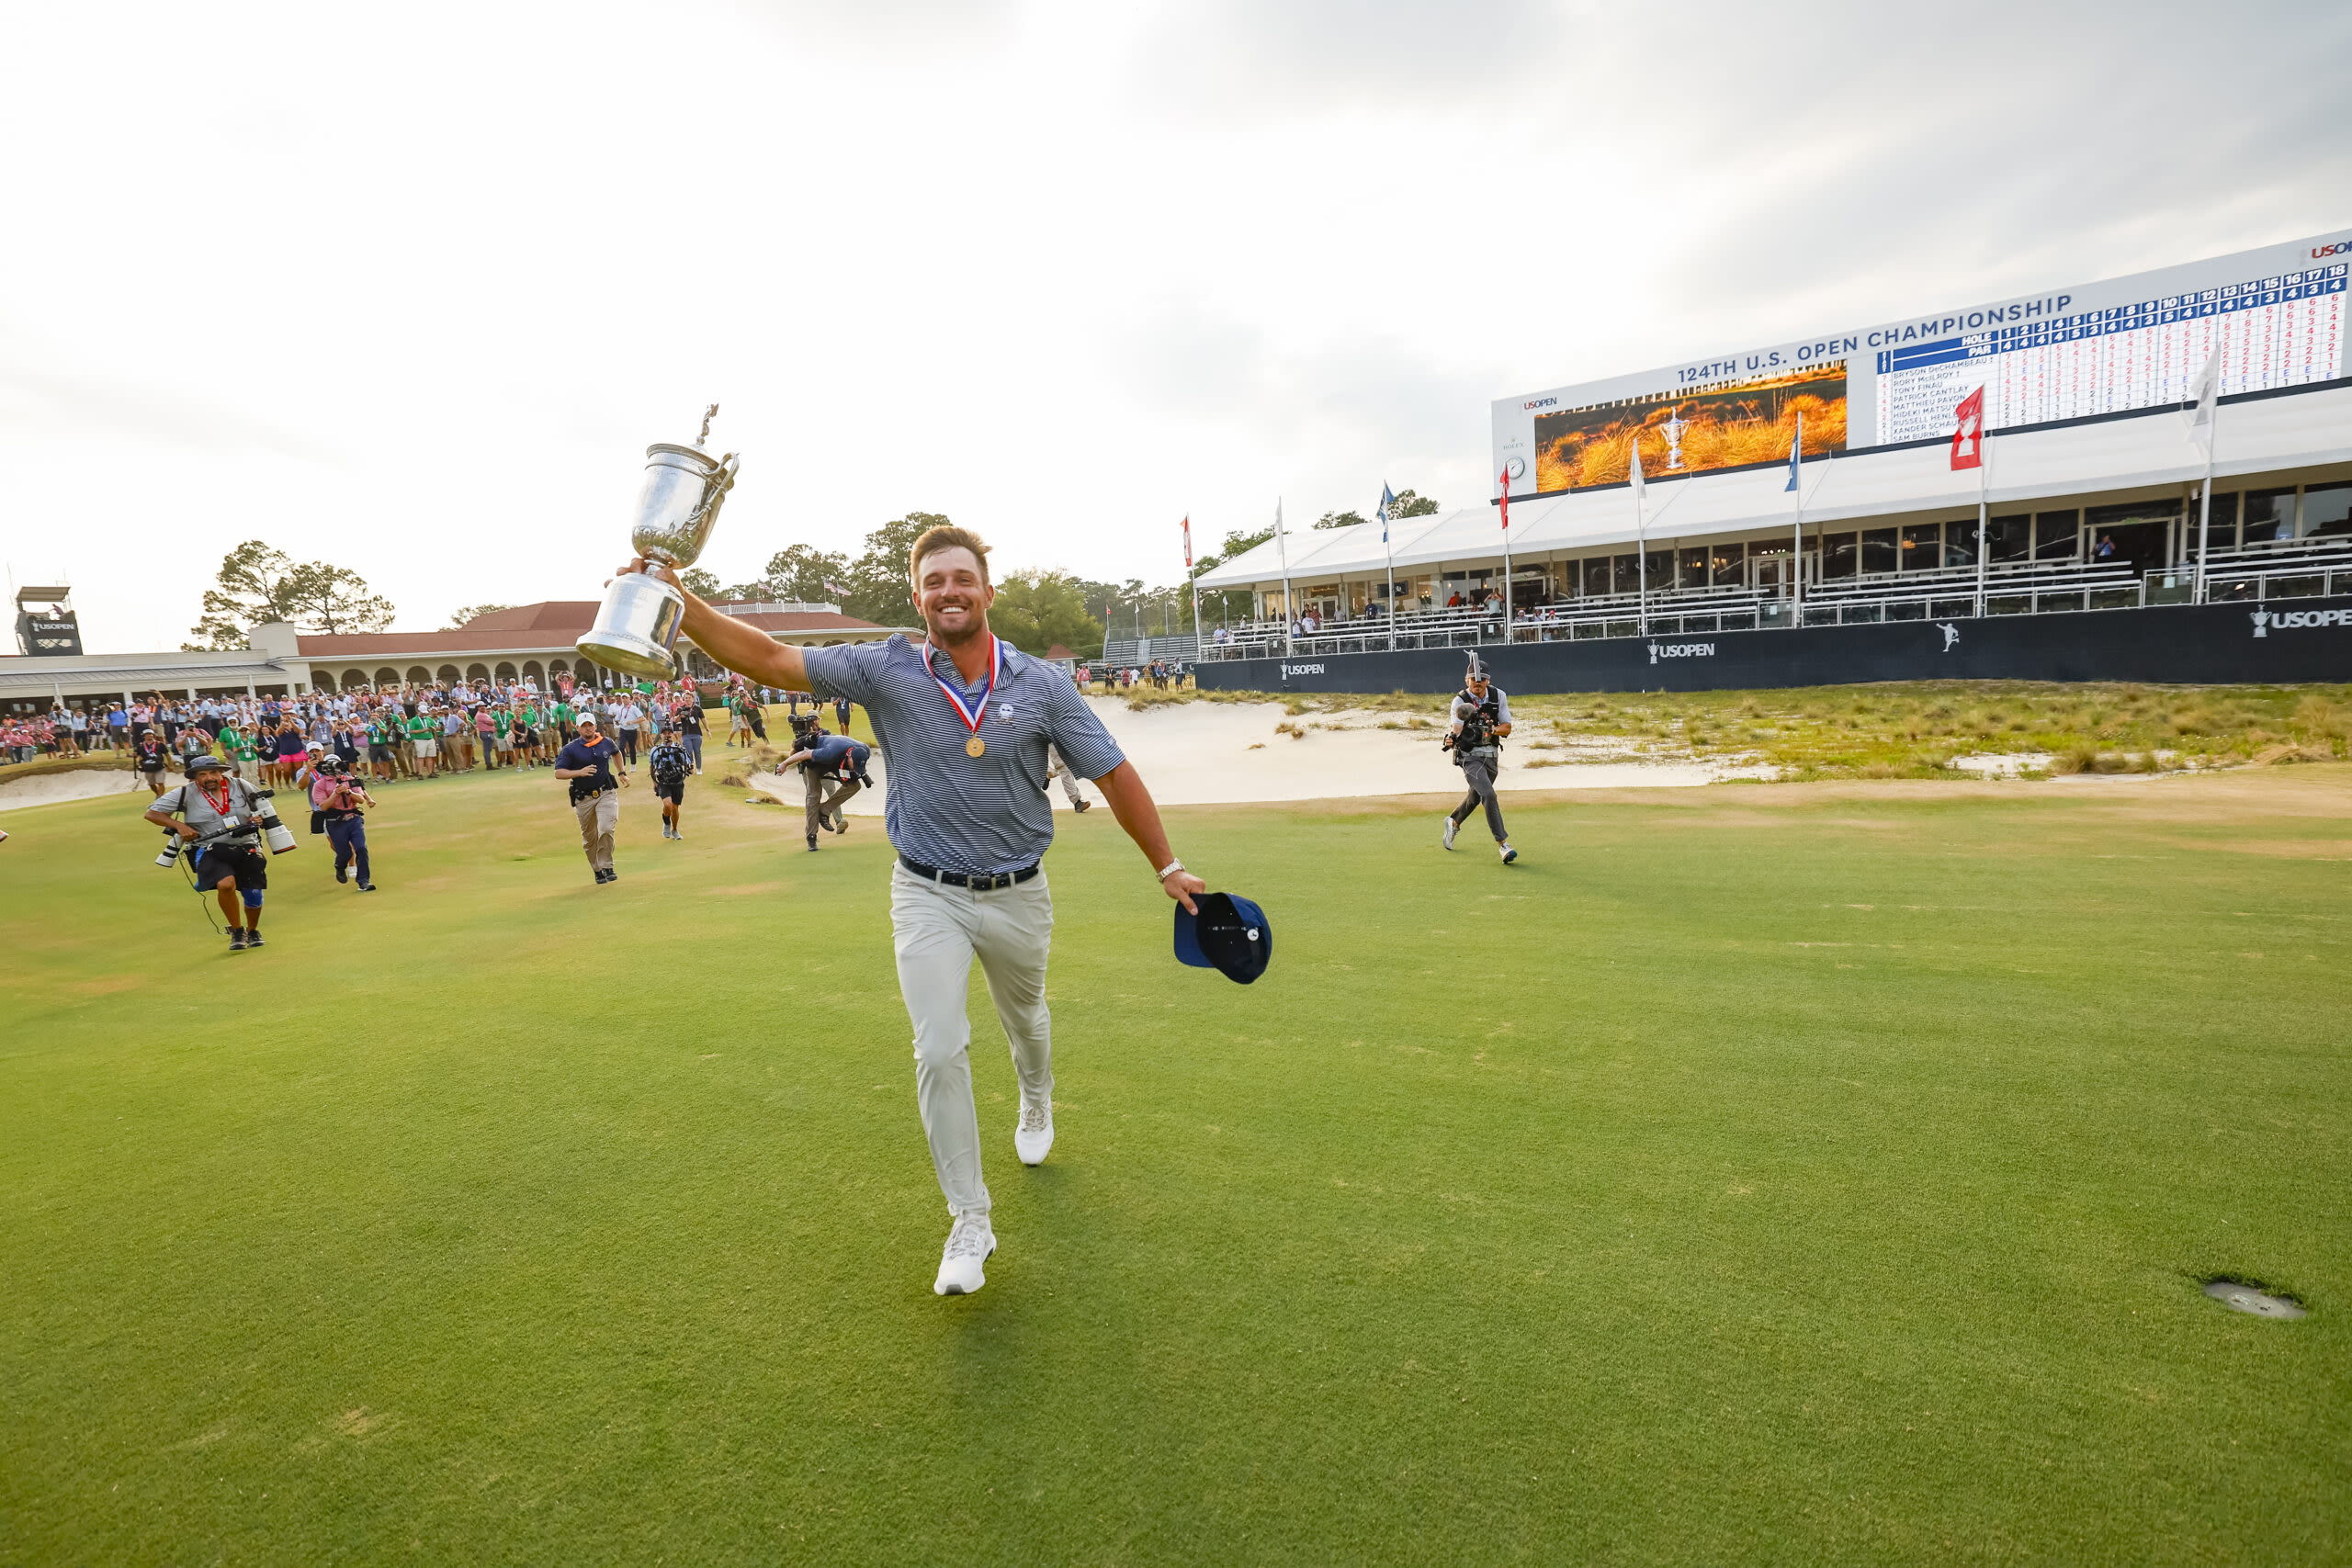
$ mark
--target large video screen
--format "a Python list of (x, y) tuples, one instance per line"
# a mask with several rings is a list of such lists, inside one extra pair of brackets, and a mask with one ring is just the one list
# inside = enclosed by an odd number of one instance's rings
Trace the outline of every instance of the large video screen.
[(1844, 449), (1847, 420), (1846, 367), (1842, 360), (1782, 374), (1736, 381), (1680, 395), (1561, 409), (1535, 415), (1536, 487), (1544, 492), (1623, 482), (1630, 478), (1631, 448), (1638, 432), (1645, 474), (1650, 477), (1786, 459), (1802, 419), (1804, 449), (1809, 457)]
[(1892, 321), (1633, 375), (1500, 400), (1493, 405), (1494, 462), (1517, 497), (1625, 482), (1637, 431), (1648, 479), (1783, 460), (1801, 411), (1809, 457), (1949, 438), (1956, 403), (1982, 387), (1989, 433), (2184, 403), (2218, 349), (2222, 395), (2324, 383), (2352, 372), (2345, 322), (2352, 230), (2103, 282)]

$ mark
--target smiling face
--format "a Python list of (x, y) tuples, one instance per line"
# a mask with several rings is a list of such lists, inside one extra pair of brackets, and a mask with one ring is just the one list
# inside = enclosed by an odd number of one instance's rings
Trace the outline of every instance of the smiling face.
[(982, 563), (973, 550), (961, 547), (945, 547), (926, 554), (917, 564), (912, 585), (914, 602), (933, 639), (944, 647), (967, 641), (987, 630), (987, 612), (996, 594), (993, 586), (988, 581)]

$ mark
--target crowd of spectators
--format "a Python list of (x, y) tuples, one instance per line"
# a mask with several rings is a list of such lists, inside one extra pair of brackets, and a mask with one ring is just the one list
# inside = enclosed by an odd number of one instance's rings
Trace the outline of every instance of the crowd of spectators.
[[(60, 704), (45, 715), (0, 720), (0, 758), (25, 762), (42, 756), (80, 757), (102, 750), (127, 754), (131, 764), (155, 778), (202, 752), (220, 757), (250, 784), (265, 788), (289, 784), (311, 752), (338, 754), (355, 773), (383, 784), (507, 768), (552, 768), (557, 751), (576, 735), (580, 715), (592, 712), (631, 763), (664, 728), (673, 728), (700, 773), (704, 695), (690, 682), (597, 689), (560, 681), (556, 690), (542, 693), (534, 683), (447, 682), (308, 693), (289, 697), (147, 698), (91, 712)], [(776, 700), (785, 694), (753, 692), (738, 682), (722, 699), (739, 733), (765, 738), (761, 699)]]
[(1081, 693), (1118, 695), (1141, 684), (1160, 689), (1182, 689), (1189, 673), (1185, 666), (1174, 660), (1153, 660), (1145, 665), (1098, 667), (1083, 661), (1073, 666), (1073, 681)]

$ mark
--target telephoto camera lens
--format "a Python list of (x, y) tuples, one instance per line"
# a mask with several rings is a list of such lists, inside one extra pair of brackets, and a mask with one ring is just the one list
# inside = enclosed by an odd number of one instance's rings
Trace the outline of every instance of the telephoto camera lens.
[(175, 864), (181, 852), (182, 841), (177, 833), (166, 833), (165, 848), (155, 857), (156, 867), (168, 869)]

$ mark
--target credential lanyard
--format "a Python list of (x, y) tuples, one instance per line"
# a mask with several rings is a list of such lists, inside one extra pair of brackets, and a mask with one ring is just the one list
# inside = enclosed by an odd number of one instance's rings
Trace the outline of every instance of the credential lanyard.
[(926, 670), (954, 707), (966, 727), (974, 736), (978, 736), (1001, 671), (1001, 643), (991, 635), (988, 682), (976, 705), (967, 704), (964, 696), (949, 682), (941, 679), (926, 652)]

